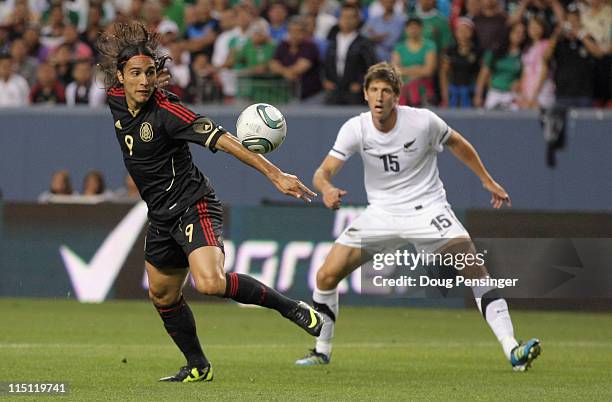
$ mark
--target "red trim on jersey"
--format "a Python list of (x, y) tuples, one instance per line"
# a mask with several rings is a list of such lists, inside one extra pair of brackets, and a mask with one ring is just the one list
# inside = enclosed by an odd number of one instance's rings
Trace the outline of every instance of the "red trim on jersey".
[(125, 96), (125, 92), (123, 88), (111, 87), (107, 92), (109, 95), (114, 96), (119, 96), (117, 97)]
[(214, 232), (212, 225), (208, 216), (207, 209), (207, 203), (204, 201), (200, 201), (197, 205), (200, 219), (200, 223), (204, 232), (207, 241), (209, 245), (214, 246), (218, 245)]
[(155, 92), (155, 98), (157, 103), (159, 107), (165, 109), (182, 120), (187, 123), (191, 123), (196, 119), (196, 114), (181, 105), (172, 103), (165, 96), (158, 92)]
[(200, 224), (202, 229), (207, 243), (210, 244), (210, 240), (206, 226), (203, 219), (203, 211), (202, 211), (200, 202), (199, 201), (196, 205), (198, 213), (199, 219)]
[(211, 239), (212, 239), (212, 245), (218, 245), (218, 244), (214, 231), (209, 215), (206, 202), (203, 202), (203, 209), (205, 217), (205, 222), (207, 225)]
[(230, 279), (230, 295), (231, 297), (235, 297), (238, 291), (238, 278), (236, 273), (229, 273)]
[(266, 298), (267, 294), (267, 290), (265, 286), (262, 286), (261, 288), (262, 292), (261, 296), (257, 304), (260, 305), (262, 305), (264, 302)]

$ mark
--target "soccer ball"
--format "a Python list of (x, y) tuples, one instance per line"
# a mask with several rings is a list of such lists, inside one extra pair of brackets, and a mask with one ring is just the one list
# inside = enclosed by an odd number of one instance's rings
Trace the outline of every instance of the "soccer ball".
[(287, 129), (285, 119), (281, 112), (276, 107), (263, 103), (258, 103), (250, 106), (243, 110), (238, 119), (236, 126), (237, 130), (236, 134), (242, 145), (254, 153), (263, 154), (268, 153), (279, 147), (283, 142), (286, 136)]

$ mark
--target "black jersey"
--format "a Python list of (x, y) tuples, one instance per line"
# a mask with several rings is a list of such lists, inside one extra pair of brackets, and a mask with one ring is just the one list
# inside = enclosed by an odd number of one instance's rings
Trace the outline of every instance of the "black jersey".
[(163, 224), (175, 219), (200, 198), (212, 191), (210, 182), (193, 163), (188, 142), (196, 143), (216, 152), (215, 145), (218, 139), (225, 131), (222, 127), (218, 126), (209, 119), (198, 115), (182, 105), (175, 95), (166, 91), (156, 89), (149, 100), (134, 117), (129, 110), (123, 88), (113, 87), (108, 92), (108, 101), (113, 117), (117, 138), (123, 153), (124, 162), (149, 210), (149, 217), (152, 222)]

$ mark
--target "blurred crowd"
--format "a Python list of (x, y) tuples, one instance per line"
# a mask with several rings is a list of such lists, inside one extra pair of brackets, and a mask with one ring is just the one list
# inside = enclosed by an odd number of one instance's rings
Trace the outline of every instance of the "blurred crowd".
[(404, 82), (399, 103), (413, 106), (482, 107), (489, 109), (525, 109), (529, 108), (611, 106), (612, 5), (610, 0), (287, 0), (0, 0), (0, 107), (15, 107), (31, 104), (56, 104), (102, 106), (106, 102), (103, 81), (97, 68), (96, 37), (113, 21), (141, 20), (150, 30), (159, 33), (160, 51), (172, 57), (167, 65), (173, 77), (168, 89), (188, 103), (232, 103), (240, 100), (344, 105), (363, 103), (362, 80), (368, 67), (379, 61), (390, 61), (400, 69)]
[(80, 192), (73, 187), (71, 175), (68, 170), (61, 169), (53, 173), (48, 189), (39, 195), (38, 200), (41, 203), (89, 203), (110, 202), (135, 203), (141, 199), (137, 188), (132, 178), (128, 173), (125, 177), (123, 186), (115, 190), (108, 189), (106, 183), (103, 173), (96, 170), (92, 170), (86, 173), (83, 180), (82, 188)]

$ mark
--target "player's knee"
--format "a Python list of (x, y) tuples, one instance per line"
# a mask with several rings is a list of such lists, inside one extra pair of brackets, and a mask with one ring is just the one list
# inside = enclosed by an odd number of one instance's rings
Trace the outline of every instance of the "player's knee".
[(167, 306), (173, 304), (177, 302), (180, 296), (180, 292), (171, 291), (165, 288), (159, 288), (157, 289), (153, 288), (149, 288), (149, 298), (155, 305), (160, 306)]
[(195, 286), (197, 291), (205, 295), (218, 296), (223, 296), (225, 291), (225, 279), (223, 275), (218, 275), (203, 275), (195, 278)]
[(322, 290), (334, 289), (338, 284), (341, 279), (336, 275), (332, 272), (324, 267), (323, 267), (317, 272), (316, 279), (317, 287)]

